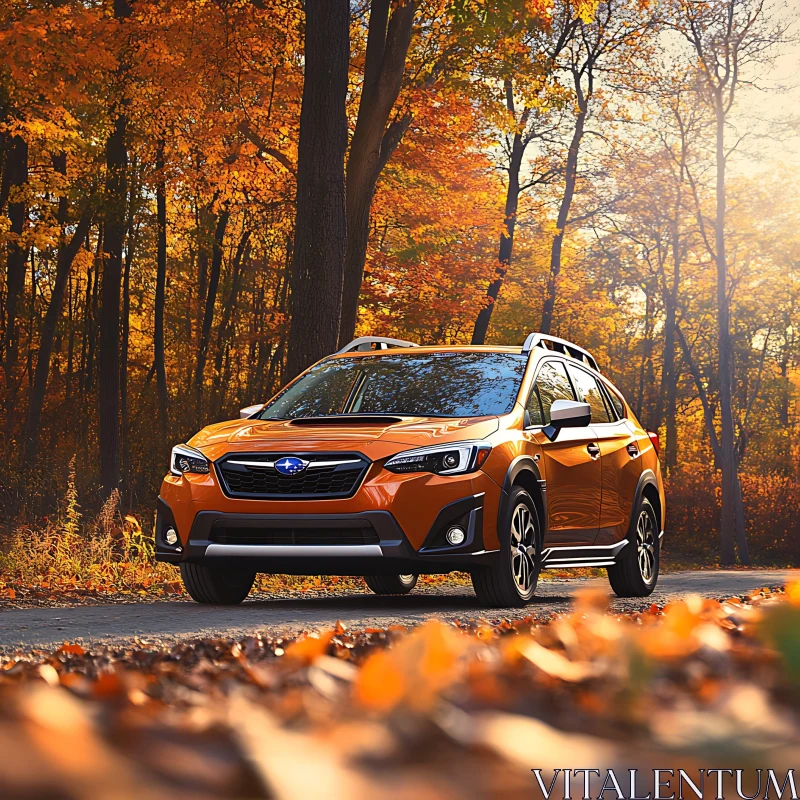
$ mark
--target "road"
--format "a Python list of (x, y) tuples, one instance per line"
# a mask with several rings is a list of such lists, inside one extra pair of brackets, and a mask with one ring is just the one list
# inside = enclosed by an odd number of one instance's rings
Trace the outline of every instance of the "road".
[[(558, 579), (540, 582), (535, 601), (523, 609), (484, 609), (478, 605), (469, 587), (451, 586), (433, 588), (401, 597), (381, 597), (358, 593), (248, 601), (237, 607), (209, 607), (187, 602), (156, 602), (0, 611), (0, 650), (7, 652), (19, 649), (54, 648), (66, 641), (84, 644), (110, 644), (137, 639), (142, 643), (158, 644), (202, 636), (239, 637), (260, 632), (273, 636), (331, 627), (337, 620), (354, 629), (417, 624), (429, 618), (448, 620), (512, 619), (532, 615), (543, 617), (568, 610), (576, 592), (587, 587), (609, 588), (606, 579)], [(612, 600), (611, 608), (619, 611), (644, 609), (654, 602), (661, 604), (691, 593), (720, 598), (743, 594), (761, 587), (782, 585), (793, 574), (786, 571), (695, 571), (661, 575), (657, 592), (643, 600)]]

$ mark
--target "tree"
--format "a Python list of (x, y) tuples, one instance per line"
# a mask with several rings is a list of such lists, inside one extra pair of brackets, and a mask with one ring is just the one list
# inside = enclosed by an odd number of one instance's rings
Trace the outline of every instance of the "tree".
[[(95, 212), (95, 203), (91, 193), (84, 203), (84, 207), (80, 213), (71, 236), (67, 235), (68, 213), (68, 200), (65, 193), (59, 200), (58, 219), (61, 229), (61, 234), (58, 250), (55, 281), (43, 324), (23, 435), (23, 467), (29, 469), (35, 464), (40, 422), (49, 375), (57, 324), (62, 313), (64, 298), (73, 261), (87, 237)], [(65, 175), (67, 164), (66, 154), (60, 154), (54, 160), (56, 170)]]
[(346, 344), (354, 335), (369, 234), (370, 209), (378, 178), (409, 125), (411, 117), (408, 112), (388, 123), (399, 94), (418, 0), (402, 0), (390, 10), (390, 0), (371, 0), (362, 86), (357, 117), (346, 168), (347, 243), (344, 268), (340, 332), (340, 344)]
[(607, 0), (598, 4), (594, 20), (588, 22), (581, 19), (578, 33), (567, 48), (563, 68), (569, 86), (573, 93), (574, 109), (575, 113), (565, 159), (563, 191), (560, 198), (551, 249), (550, 266), (539, 329), (543, 333), (551, 333), (559, 277), (561, 272), (563, 242), (578, 181), (579, 156), (596, 90), (599, 75), (603, 73), (606, 81), (635, 81), (639, 76), (637, 62), (645, 58), (644, 45), (651, 28), (648, 2), (626, 4), (617, 0)]
[(157, 390), (160, 430), (162, 436), (166, 437), (168, 426), (168, 388), (167, 384), (164, 327), (164, 317), (166, 298), (167, 260), (167, 226), (165, 160), (165, 139), (160, 137), (157, 144), (156, 159), (157, 182), (156, 189), (157, 219), (157, 266), (154, 302), (154, 330), (153, 334), (154, 350), (153, 356)]
[[(104, 249), (99, 330), (99, 422), (100, 468), (103, 494), (107, 496), (120, 486), (120, 351), (119, 346), (120, 324), (120, 293), (122, 280), (123, 250), (126, 230), (127, 180), (128, 153), (126, 139), (128, 119), (124, 109), (124, 96), (116, 99), (112, 114), (112, 130), (106, 142), (106, 169), (104, 215)], [(132, 14), (127, 0), (114, 0), (114, 18), (121, 24)], [(122, 59), (118, 68), (121, 94), (124, 94), (124, 75), (126, 67)]]
[[(504, 168), (507, 174), (506, 201), (495, 276), (487, 288), (486, 303), (478, 313), (472, 335), (472, 344), (484, 344), (494, 308), (511, 262), (520, 195), (533, 187), (548, 183), (559, 170), (553, 169), (550, 156), (546, 151), (557, 135), (563, 109), (560, 87), (553, 80), (555, 68), (564, 49), (574, 36), (581, 22), (581, 15), (590, 13), (590, 9), (563, 3), (554, 12), (555, 21), (545, 25), (538, 14), (525, 17), (522, 63), (512, 63), (517, 76), (504, 79), (505, 105), (511, 130), (505, 137), (504, 146), (506, 161)], [(531, 178), (524, 186), (519, 179), (527, 148), (537, 140), (545, 149), (545, 154), (536, 159), (530, 169)], [(515, 97), (515, 84), (523, 89), (523, 108), (518, 115)]]
[(738, 144), (730, 145), (726, 142), (730, 116), (743, 81), (774, 58), (776, 45), (784, 38), (788, 23), (774, 15), (765, 0), (702, 0), (693, 3), (682, 3), (675, 8), (671, 26), (687, 41), (696, 62), (696, 95), (711, 112), (714, 121), (715, 211), (713, 220), (707, 219), (695, 192), (698, 222), (703, 241), (716, 267), (717, 285), (718, 366), (720, 429), (720, 464), (722, 483), (721, 552), (723, 565), (734, 564), (737, 549), (741, 563), (749, 563), (739, 476), (733, 406), (733, 367), (729, 274), (726, 238), (727, 190), (727, 162)]
[(315, 361), (337, 349), (341, 306), (343, 269), (347, 235), (344, 160), (347, 143), (346, 102), (349, 53), (349, 3), (345, 0), (309, 0), (306, 4), (305, 63), (297, 175), (297, 206), (291, 281), (291, 308), (292, 318), (288, 344), (287, 373), (293, 377)]
[(6, 384), (6, 437), (11, 438), (14, 422), (18, 380), (16, 372), (19, 351), (18, 304), (24, 288), (28, 249), (25, 233), (27, 213), (25, 192), (28, 181), (28, 144), (23, 135), (18, 133), (10, 137), (5, 156), (5, 167), (3, 175), (3, 194), (7, 204), (9, 231), (12, 237), (7, 246), (6, 275), (5, 330), (3, 340), (3, 362)]

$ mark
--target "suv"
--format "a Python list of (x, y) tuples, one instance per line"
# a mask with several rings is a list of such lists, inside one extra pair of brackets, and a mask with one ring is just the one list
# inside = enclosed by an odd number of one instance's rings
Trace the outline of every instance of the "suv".
[(490, 606), (519, 606), (533, 598), (541, 568), (605, 567), (615, 594), (624, 597), (648, 596), (656, 585), (665, 508), (656, 434), (644, 430), (618, 390), (601, 374), (590, 352), (557, 338), (533, 332), (522, 347), (432, 347), (379, 337), (363, 337), (310, 367), (265, 404), (242, 410), (242, 419), (213, 424), (174, 449), (158, 502), (155, 549), (160, 560), (178, 564), (188, 593), (200, 603), (237, 604), (248, 595), (257, 573), (361, 575), (376, 594), (404, 594), (412, 590), (419, 574), (469, 571), (478, 600)]

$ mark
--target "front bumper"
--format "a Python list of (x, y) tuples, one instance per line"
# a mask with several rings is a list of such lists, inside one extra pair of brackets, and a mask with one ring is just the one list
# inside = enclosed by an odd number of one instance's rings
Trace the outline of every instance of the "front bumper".
[[(480, 493), (450, 503), (440, 510), (420, 550), (415, 549), (392, 513), (386, 510), (372, 510), (350, 513), (324, 514), (264, 514), (215, 511), (199, 511), (195, 516), (187, 540), (170, 547), (163, 536), (169, 527), (176, 527), (172, 508), (160, 497), (158, 501), (156, 532), (156, 559), (171, 563), (191, 562), (240, 564), (258, 572), (292, 574), (346, 575), (446, 573), (455, 570), (468, 571), (478, 566), (493, 565), (498, 551), (485, 549), (483, 526), (485, 495)], [(448, 546), (443, 533), (454, 523), (464, 527), (467, 535), (463, 545)], [(343, 539), (357, 540), (361, 536), (361, 543), (341, 543)]]

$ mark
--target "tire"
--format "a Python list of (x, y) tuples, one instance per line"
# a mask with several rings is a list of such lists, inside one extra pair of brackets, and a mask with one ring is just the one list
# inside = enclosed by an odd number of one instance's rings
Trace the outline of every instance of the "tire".
[(364, 577), (365, 582), (371, 591), (377, 595), (400, 595), (407, 594), (413, 590), (417, 583), (418, 575), (374, 575)]
[(627, 539), (629, 543), (618, 555), (616, 564), (607, 569), (611, 587), (617, 596), (625, 598), (638, 597), (646, 597), (652, 593), (657, 583), (659, 571), (660, 553), (659, 525), (654, 507), (646, 497), (640, 497)]
[(520, 607), (529, 602), (534, 596), (541, 566), (541, 553), (542, 531), (536, 507), (529, 493), (521, 487), (513, 487), (510, 494), (507, 513), (499, 531), (500, 545), (500, 558), (496, 566), (474, 570), (471, 575), (473, 587), (478, 600), (484, 605), (491, 607)]
[(235, 567), (187, 563), (180, 563), (180, 571), (184, 586), (195, 602), (205, 604), (228, 605), (238, 605), (248, 596), (255, 579), (255, 573)]

